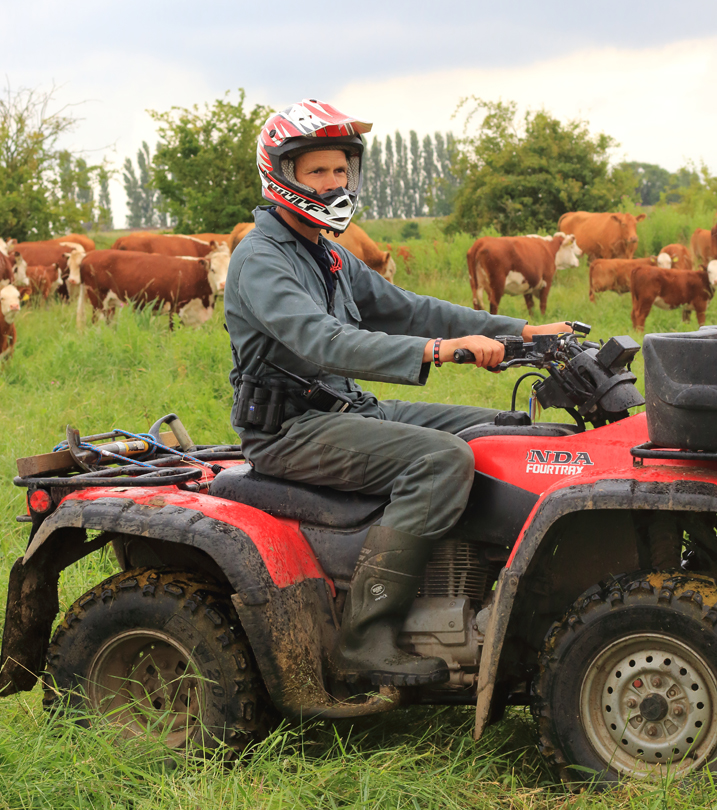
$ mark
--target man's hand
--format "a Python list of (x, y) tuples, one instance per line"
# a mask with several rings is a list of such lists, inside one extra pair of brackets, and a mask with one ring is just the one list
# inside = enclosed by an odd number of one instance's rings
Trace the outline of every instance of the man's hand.
[[(454, 362), (454, 353), (456, 349), (462, 348), (470, 350), (475, 356), (475, 366), (485, 368), (496, 366), (503, 360), (504, 352), (504, 344), (484, 336), (472, 335), (459, 338), (442, 340), (439, 351), (441, 362)], [(423, 359), (425, 363), (433, 361), (433, 352), (434, 340), (430, 340), (426, 345)]]
[(534, 335), (539, 334), (573, 333), (573, 329), (565, 322), (559, 322), (543, 325), (527, 325), (523, 328), (522, 335), (523, 340), (527, 342), (531, 341)]

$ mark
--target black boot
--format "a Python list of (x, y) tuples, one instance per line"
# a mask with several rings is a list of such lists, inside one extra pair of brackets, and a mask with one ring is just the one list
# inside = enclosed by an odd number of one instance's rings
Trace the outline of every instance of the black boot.
[(441, 658), (412, 655), (397, 647), (397, 638), (415, 597), (431, 551), (432, 541), (386, 527), (374, 526), (369, 530), (345, 603), (340, 638), (333, 657), (339, 675), (349, 681), (367, 677), (375, 685), (411, 686), (445, 682), (449, 675), (446, 663)]

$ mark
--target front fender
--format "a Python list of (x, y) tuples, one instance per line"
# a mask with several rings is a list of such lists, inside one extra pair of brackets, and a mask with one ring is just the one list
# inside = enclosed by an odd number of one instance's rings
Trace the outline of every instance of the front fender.
[[(495, 684), (500, 667), (504, 644), (516, 601), (528, 588), (526, 574), (544, 546), (551, 530), (561, 518), (576, 512), (601, 510), (717, 512), (717, 471), (694, 467), (647, 466), (613, 471), (608, 478), (581, 476), (580, 484), (568, 485), (558, 484), (541, 496), (530, 515), (508, 561), (499, 578), (482, 653), (477, 688), (475, 739), (479, 738), (489, 721)], [(622, 573), (617, 560), (606, 560), (607, 568), (596, 572), (593, 585), (607, 573)], [(546, 564), (559, 565), (559, 558), (551, 558)], [(605, 555), (615, 546), (606, 543)], [(618, 567), (610, 570), (609, 562), (614, 562)], [(581, 539), (573, 538), (576, 543)]]

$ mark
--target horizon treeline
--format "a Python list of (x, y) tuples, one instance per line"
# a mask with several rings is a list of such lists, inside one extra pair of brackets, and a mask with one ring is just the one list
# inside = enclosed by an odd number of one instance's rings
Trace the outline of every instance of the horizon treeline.
[(383, 142), (376, 137), (366, 147), (364, 155), (364, 181), (360, 199), (360, 205), (365, 219), (398, 218), (410, 218), (422, 216), (444, 216), (451, 213), (459, 182), (453, 170), (456, 154), (456, 140), (451, 132), (427, 135), (421, 140), (415, 131), (411, 130), (407, 139), (397, 130), (393, 138), (388, 134)]

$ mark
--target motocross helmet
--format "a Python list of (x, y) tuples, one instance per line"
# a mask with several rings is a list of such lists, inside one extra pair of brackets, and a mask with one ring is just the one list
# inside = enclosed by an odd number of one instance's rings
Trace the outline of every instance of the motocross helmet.
[[(345, 231), (358, 205), (358, 195), (362, 185), (362, 159), (364, 147), (360, 134), (371, 131), (372, 124), (360, 121), (339, 111), (329, 104), (313, 99), (304, 100), (270, 116), (262, 128), (257, 144), (257, 162), (262, 184), (262, 197), (291, 212), (304, 224), (339, 233)], [(346, 153), (348, 166), (347, 179), (348, 188), (338, 188), (320, 195), (311, 187), (297, 182), (294, 172), (294, 159), (305, 151), (340, 149)]]

